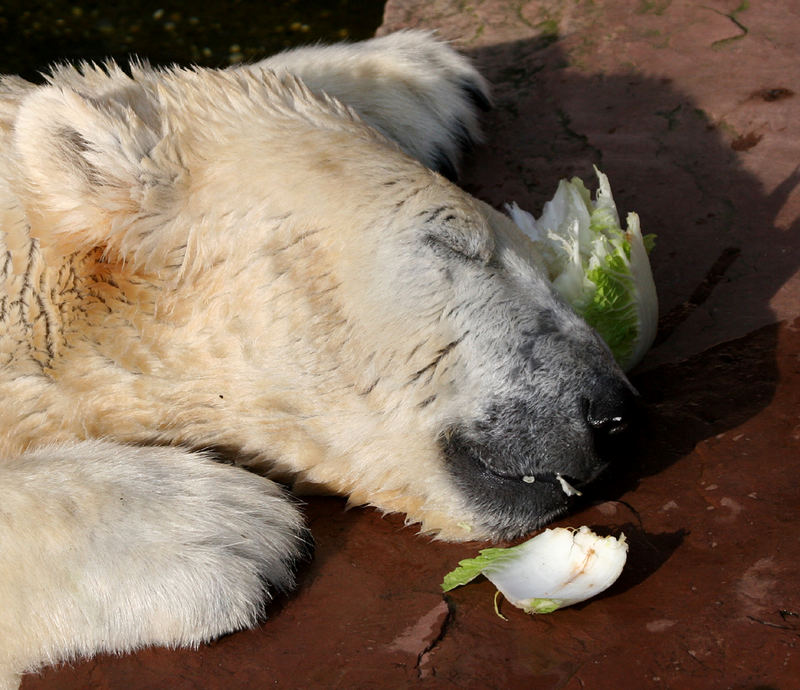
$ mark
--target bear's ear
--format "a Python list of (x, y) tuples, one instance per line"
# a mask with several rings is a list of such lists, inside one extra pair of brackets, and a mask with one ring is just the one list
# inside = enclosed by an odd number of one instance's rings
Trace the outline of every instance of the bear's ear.
[(14, 144), (19, 176), (18, 192), (31, 226), (31, 234), (39, 239), (42, 247), (51, 247), (63, 254), (101, 246), (108, 255), (142, 267), (167, 252), (168, 238), (160, 237), (158, 230), (173, 213), (176, 182), (181, 174), (172, 157), (166, 152), (159, 108), (154, 96), (139, 85), (129, 82), (126, 89), (95, 99), (55, 85), (41, 87), (22, 102), (15, 125)]

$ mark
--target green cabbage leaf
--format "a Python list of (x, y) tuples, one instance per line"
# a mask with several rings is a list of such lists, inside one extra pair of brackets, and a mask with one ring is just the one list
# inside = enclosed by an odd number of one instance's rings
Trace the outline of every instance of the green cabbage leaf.
[(514, 203), (507, 207), (510, 216), (535, 245), (544, 262), (554, 288), (603, 338), (623, 370), (630, 370), (641, 360), (655, 339), (658, 319), (658, 302), (648, 256), (654, 245), (654, 235), (642, 236), (638, 214), (629, 212), (626, 219), (626, 229), (622, 229), (607, 176), (595, 167), (600, 185), (594, 199), (582, 181), (577, 178), (560, 180), (555, 196), (545, 204), (541, 217), (537, 219)]

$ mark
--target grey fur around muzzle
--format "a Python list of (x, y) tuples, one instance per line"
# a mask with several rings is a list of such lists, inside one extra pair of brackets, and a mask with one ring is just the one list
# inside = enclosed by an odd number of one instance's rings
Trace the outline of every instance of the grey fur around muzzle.
[(637, 393), (593, 331), (588, 341), (584, 331), (571, 338), (555, 331), (547, 334), (529, 335), (520, 350), (528, 365), (508, 387), (508, 393), (494, 397), (486, 403), (480, 417), (451, 427), (441, 436), (441, 445), (449, 470), (460, 490), (481, 517), (486, 527), (499, 538), (511, 538), (527, 533), (567, 511), (577, 495), (591, 492), (592, 484), (598, 477), (622, 465), (630, 453), (641, 412)]

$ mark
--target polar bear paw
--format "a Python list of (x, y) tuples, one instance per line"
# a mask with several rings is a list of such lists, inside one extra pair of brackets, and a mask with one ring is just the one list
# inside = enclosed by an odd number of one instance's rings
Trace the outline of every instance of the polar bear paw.
[(0, 542), (4, 544), (0, 556), (0, 638), (12, 642), (0, 647), (0, 671), (17, 673), (47, 663), (101, 652), (121, 652), (149, 645), (192, 646), (259, 621), (272, 594), (292, 588), (294, 567), (310, 550), (310, 541), (296, 506), (275, 483), (237, 467), (216, 463), (203, 455), (178, 448), (136, 447), (98, 441), (39, 449), (0, 464)]
[(297, 76), (313, 91), (334, 97), (353, 108), (366, 122), (397, 143), (408, 154), (451, 179), (455, 179), (463, 154), (481, 139), (478, 111), (490, 109), (489, 85), (467, 58), (427, 31), (402, 31), (360, 43), (302, 48), (288, 51), (242, 69), (268, 69)]

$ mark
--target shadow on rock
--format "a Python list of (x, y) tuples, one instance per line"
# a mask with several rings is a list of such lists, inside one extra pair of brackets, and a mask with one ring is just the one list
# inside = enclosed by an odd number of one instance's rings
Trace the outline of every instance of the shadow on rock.
[[(617, 536), (621, 533), (625, 535), (629, 548), (626, 565), (619, 579), (605, 592), (597, 598), (612, 597), (635, 587), (646, 580), (660, 568), (682, 545), (688, 533), (685, 529), (672, 532), (653, 533), (645, 530), (640, 523), (628, 522), (615, 527), (614, 531)], [(609, 530), (604, 524), (595, 528), (599, 533), (604, 533)]]

